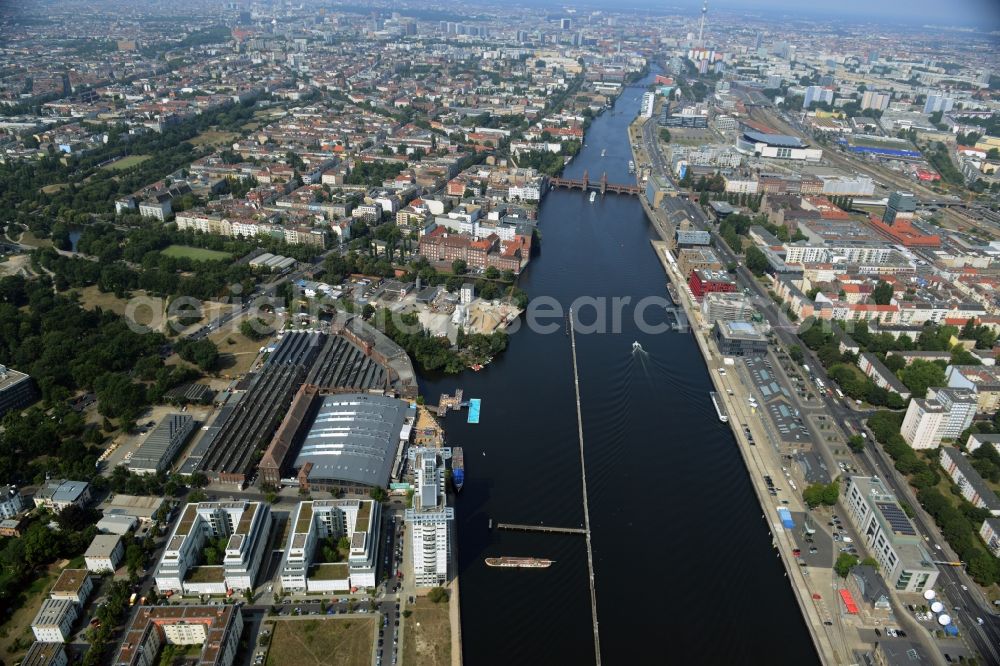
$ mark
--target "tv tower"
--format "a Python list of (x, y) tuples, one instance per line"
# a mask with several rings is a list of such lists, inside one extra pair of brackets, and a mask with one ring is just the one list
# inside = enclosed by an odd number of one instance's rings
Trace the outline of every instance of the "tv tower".
[(699, 32), (698, 41), (700, 46), (704, 45), (703, 38), (703, 34), (705, 22), (705, 18), (707, 13), (707, 0), (704, 0), (703, 5), (701, 12), (701, 16)]

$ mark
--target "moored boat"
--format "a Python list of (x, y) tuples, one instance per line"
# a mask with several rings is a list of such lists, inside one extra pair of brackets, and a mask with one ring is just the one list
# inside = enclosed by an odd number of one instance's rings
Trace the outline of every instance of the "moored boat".
[(485, 562), (489, 567), (510, 568), (547, 568), (553, 564), (553, 560), (529, 557), (499, 557), (497, 558), (486, 558)]
[(453, 483), (457, 492), (461, 491), (464, 484), (464, 455), (462, 447), (453, 447), (452, 452), (452, 477)]

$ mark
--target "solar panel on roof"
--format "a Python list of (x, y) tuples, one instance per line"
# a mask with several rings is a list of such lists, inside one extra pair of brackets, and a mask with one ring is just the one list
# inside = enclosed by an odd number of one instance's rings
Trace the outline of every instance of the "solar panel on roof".
[(905, 535), (916, 535), (915, 531), (906, 515), (898, 505), (891, 503), (878, 502), (877, 506), (890, 525), (894, 532)]

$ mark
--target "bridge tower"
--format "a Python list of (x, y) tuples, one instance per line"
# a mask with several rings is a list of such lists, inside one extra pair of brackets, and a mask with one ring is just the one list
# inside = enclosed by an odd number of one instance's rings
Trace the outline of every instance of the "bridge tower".
[(589, 181), (588, 170), (585, 170), (583, 174), (582, 181), (582, 188), (585, 192), (587, 190), (589, 185)]
[(607, 173), (603, 171), (600, 183), (600, 192), (603, 196), (606, 192), (607, 188)]

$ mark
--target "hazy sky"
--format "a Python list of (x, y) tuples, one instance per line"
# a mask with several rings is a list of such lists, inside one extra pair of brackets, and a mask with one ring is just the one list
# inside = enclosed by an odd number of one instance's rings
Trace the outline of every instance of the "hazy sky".
[[(755, 14), (766, 13), (785, 13), (789, 15), (805, 17), (822, 14), (840, 16), (845, 18), (889, 20), (910, 24), (932, 23), (942, 25), (962, 25), (979, 27), (987, 31), (1000, 29), (1000, 0), (827, 0), (823, 2), (810, 2), (806, 0), (709, 0), (709, 13), (714, 8), (730, 10), (741, 10)], [(620, 4), (664, 9), (675, 8), (697, 12), (703, 0), (625, 0)], [(598, 0), (590, 0), (589, 4), (606, 4)]]

